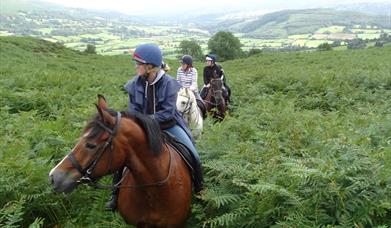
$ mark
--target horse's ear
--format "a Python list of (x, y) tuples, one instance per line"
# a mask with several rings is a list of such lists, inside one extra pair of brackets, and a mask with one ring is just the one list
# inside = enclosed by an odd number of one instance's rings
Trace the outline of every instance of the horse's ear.
[(98, 96), (98, 105), (101, 109), (105, 110), (103, 109), (107, 109), (107, 105), (106, 100), (104, 96), (100, 94), (96, 95)]
[(107, 104), (105, 99), (103, 95), (98, 94), (98, 103), (96, 106), (102, 121), (106, 123), (110, 123), (108, 124), (113, 125), (115, 124), (115, 118), (109, 114), (106, 110), (107, 110)]

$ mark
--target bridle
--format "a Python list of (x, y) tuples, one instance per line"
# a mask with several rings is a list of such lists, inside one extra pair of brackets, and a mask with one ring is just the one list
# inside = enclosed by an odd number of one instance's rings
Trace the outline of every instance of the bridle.
[[(95, 180), (91, 175), (97, 164), (100, 159), (105, 151), (109, 148), (110, 156), (109, 166), (108, 170), (111, 170), (111, 166), (113, 153), (113, 138), (117, 133), (120, 126), (121, 113), (117, 112), (115, 125), (113, 129), (111, 129), (106, 125), (98, 120), (97, 124), (111, 135), (106, 141), (101, 143), (97, 145), (98, 149), (95, 158), (83, 169), (72, 153), (68, 154), (67, 159), (69, 159), (75, 169), (77, 169), (82, 176), (77, 182), (79, 184), (87, 184), (96, 188), (104, 189), (125, 188), (140, 188), (145, 187), (160, 186), (166, 183), (169, 179), (172, 173), (172, 153), (169, 149), (169, 170), (167, 176), (162, 180), (157, 181), (153, 183), (140, 184), (134, 185), (128, 185), (122, 186), (121, 184), (125, 177), (124, 172), (121, 179), (119, 182), (112, 185), (100, 185), (97, 183), (95, 183)], [(125, 172), (126, 168), (122, 170)]]
[(110, 154), (109, 170), (111, 169), (112, 157), (113, 144), (112, 143), (113, 139), (117, 132), (119, 128), (120, 124), (121, 113), (117, 112), (115, 125), (113, 129), (111, 129), (106, 125), (100, 121), (97, 122), (100, 127), (110, 134), (109, 138), (104, 142), (103, 142), (96, 146), (98, 147), (95, 158), (84, 168), (82, 168), (78, 161), (76, 159), (73, 153), (68, 154), (67, 159), (69, 159), (75, 169), (77, 169), (82, 176), (78, 181), (78, 183), (91, 183), (95, 180), (91, 177), (91, 175), (97, 164), (100, 159), (108, 147), (109, 149)]
[(189, 97), (181, 95), (178, 95), (184, 97), (188, 100), (187, 101), (185, 107), (186, 108), (182, 111), (179, 112), (183, 115), (184, 113), (188, 113), (190, 111), (191, 107), (191, 101), (192, 103), (190, 96)]

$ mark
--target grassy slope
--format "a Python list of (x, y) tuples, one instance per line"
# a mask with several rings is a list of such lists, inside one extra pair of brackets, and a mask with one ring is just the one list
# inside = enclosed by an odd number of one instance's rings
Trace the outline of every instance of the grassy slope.
[(236, 24), (229, 21), (223, 23), (227, 24), (233, 31), (241, 32), (245, 33), (247, 37), (260, 38), (286, 38), (290, 35), (312, 33), (323, 27), (327, 27), (333, 25), (338, 25), (351, 26), (359, 24), (376, 25), (383, 27), (389, 26), (387, 17), (381, 17), (371, 16), (361, 13), (355, 12), (339, 11), (331, 9), (312, 9), (308, 10), (289, 10), (281, 11), (264, 15), (256, 20), (246, 22), (238, 21)]
[[(278, 223), (282, 225), (298, 227), (326, 224), (353, 226), (352, 221), (358, 224), (388, 224), (391, 211), (390, 181), (391, 163), (389, 140), (391, 136), (391, 80), (390, 63), (384, 59), (390, 59), (391, 47), (379, 49), (301, 53), (266, 53), (258, 56), (223, 63), (233, 91), (235, 110), (222, 123), (213, 125), (209, 119), (205, 124), (205, 133), (197, 145), (205, 165), (207, 190), (202, 203), (196, 202), (189, 223), (191, 227), (205, 223), (210, 225), (235, 227), (239, 224), (246, 224), (258, 227), (265, 227)], [(103, 205), (108, 195), (107, 191), (99, 191), (83, 188), (68, 196), (53, 195), (47, 185), (47, 173), (72, 147), (86, 121), (95, 111), (93, 105), (97, 93), (104, 94), (113, 108), (120, 110), (126, 109), (127, 97), (121, 87), (134, 73), (134, 68), (126, 56), (108, 56), (86, 55), (50, 43), (29, 38), (0, 37), (0, 116), (2, 120), (0, 133), (0, 224), (13, 223), (25, 226), (33, 222), (37, 218), (45, 218), (43, 222), (47, 227), (56, 224), (86, 226), (124, 226), (120, 217), (103, 211)], [(178, 62), (169, 62), (174, 75)], [(195, 63), (201, 73), (202, 63)]]
[[(23, 226), (29, 225), (35, 217), (44, 217), (46, 225), (53, 225), (59, 222), (65, 224), (65, 219), (76, 218), (68, 222), (78, 224), (93, 224), (85, 217), (92, 217), (91, 208), (78, 209), (79, 204), (91, 196), (91, 190), (87, 193), (79, 192), (68, 197), (54, 196), (47, 185), (47, 174), (54, 163), (59, 161), (71, 148), (78, 137), (85, 122), (95, 112), (93, 104), (98, 93), (106, 95), (112, 106), (122, 110), (126, 108), (127, 97), (122, 90), (122, 86), (133, 74), (133, 64), (125, 57), (107, 57), (95, 55), (85, 55), (49, 42), (28, 38), (0, 37), (0, 77), (1, 85), (0, 94), (1, 122), (0, 145), (0, 169), (3, 176), (0, 181), (0, 206), (5, 212), (17, 214), (18, 205), (24, 206)], [(93, 195), (101, 194), (101, 204), (105, 199), (107, 192), (101, 191), (96, 192), (92, 191)], [(112, 215), (108, 213), (102, 213), (102, 220), (113, 221)], [(97, 200), (91, 200), (95, 205)]]

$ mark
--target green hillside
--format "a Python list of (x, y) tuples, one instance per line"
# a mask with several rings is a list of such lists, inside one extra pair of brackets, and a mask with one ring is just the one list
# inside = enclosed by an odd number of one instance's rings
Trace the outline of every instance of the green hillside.
[[(188, 227), (366, 227), (388, 227), (391, 223), (391, 83), (391, 47), (356, 50), (316, 52), (264, 53), (250, 58), (224, 62), (223, 66), (233, 91), (234, 109), (223, 122), (214, 124), (208, 117), (204, 127), (204, 134), (196, 144), (204, 163), (206, 190), (202, 198), (194, 201)], [(68, 49), (56, 44), (31, 38), (13, 37), (0, 37), (0, 174), (0, 227), (30, 226), (39, 227), (126, 227), (119, 215), (104, 211), (104, 204), (110, 194), (105, 190), (96, 190), (82, 186), (70, 195), (54, 194), (48, 184), (47, 175), (51, 168), (70, 151), (86, 122), (95, 112), (96, 94), (104, 94), (114, 110), (126, 110), (128, 97), (122, 88), (123, 84), (134, 75), (134, 66), (127, 56), (109, 56), (89, 55)], [(179, 61), (169, 61), (172, 69), (176, 69)], [(196, 63), (200, 73), (204, 63)], [(110, 183), (109, 177), (102, 182)]]
[[(80, 51), (85, 50), (87, 44), (93, 44), (99, 54), (110, 55), (117, 55), (130, 52), (138, 43), (157, 42), (170, 57), (175, 59), (181, 40), (196, 40), (204, 53), (208, 52), (208, 41), (217, 31), (229, 31), (241, 40), (243, 50), (247, 51), (251, 49), (286, 49), (290, 50), (316, 48), (320, 45), (326, 43), (345, 46), (347, 42), (357, 39), (369, 40), (374, 44), (377, 38), (391, 34), (390, 15), (381, 13), (377, 14), (382, 16), (371, 15), (358, 12), (327, 9), (286, 10), (248, 18), (227, 16), (234, 19), (222, 19), (223, 14), (216, 12), (197, 16), (185, 15), (176, 17), (172, 14), (168, 17), (175, 17), (175, 22), (170, 23), (167, 17), (158, 19), (139, 15), (135, 16), (127, 15), (116, 12), (96, 11), (84, 9), (70, 8), (37, 0), (30, 1), (24, 0), (2, 0), (0, 10), (0, 36), (16, 35), (21, 36), (30, 36), (63, 44), (67, 47)], [(377, 8), (391, 5), (387, 3), (383, 4), (372, 3), (363, 5), (369, 8)], [(358, 4), (355, 9), (362, 4)]]
[(257, 19), (251, 20), (228, 20), (217, 25), (216, 28), (243, 33), (245, 37), (267, 39), (286, 38), (290, 35), (314, 33), (319, 29), (323, 27), (336, 26), (345, 26), (348, 28), (353, 28), (358, 25), (365, 27), (368, 26), (372, 27), (375, 26), (379, 28), (390, 28), (389, 16), (380, 16), (368, 15), (363, 13), (348, 11), (340, 11), (332, 9), (306, 9), (304, 10), (287, 10), (266, 14)]
[(20, 11), (24, 11), (24, 12), (28, 11), (43, 12), (49, 10), (53, 11), (58, 10), (64, 10), (65, 8), (58, 5), (38, 0), (1, 0), (0, 5), (0, 15), (15, 15)]

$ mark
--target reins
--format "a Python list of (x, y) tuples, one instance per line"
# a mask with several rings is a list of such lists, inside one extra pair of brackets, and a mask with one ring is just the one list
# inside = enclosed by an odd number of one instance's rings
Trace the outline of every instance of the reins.
[[(156, 182), (143, 184), (126, 185), (122, 186), (121, 184), (126, 176), (124, 174), (119, 182), (112, 185), (102, 185), (96, 182), (91, 176), (92, 173), (101, 157), (108, 147), (110, 148), (109, 152), (113, 152), (113, 137), (117, 134), (120, 124), (121, 113), (117, 112), (115, 127), (111, 130), (108, 126), (101, 122), (96, 122), (99, 126), (110, 134), (110, 137), (104, 142), (98, 145), (97, 155), (95, 157), (85, 168), (82, 168), (78, 161), (76, 160), (75, 156), (71, 153), (67, 156), (74, 168), (78, 170), (82, 176), (77, 182), (80, 184), (85, 184), (93, 187), (99, 189), (129, 188), (140, 188), (147, 187), (160, 186), (166, 183), (169, 179), (172, 173), (172, 152), (168, 149), (166, 143), (165, 145), (168, 150), (169, 154), (169, 168), (167, 176), (163, 179)], [(109, 164), (109, 172), (111, 169), (112, 158), (113, 154), (111, 153)], [(125, 173), (128, 168), (125, 167), (123, 174)]]
[(125, 173), (125, 172), (129, 169), (125, 167), (122, 177), (120, 181), (113, 185), (102, 185), (98, 183), (94, 182), (87, 183), (88, 185), (98, 189), (106, 189), (125, 188), (141, 188), (148, 187), (161, 186), (163, 185), (169, 180), (172, 173), (172, 152), (168, 149), (169, 155), (170, 153), (169, 162), (169, 168), (167, 176), (162, 180), (156, 182), (143, 184), (122, 185), (121, 184), (126, 176)]

